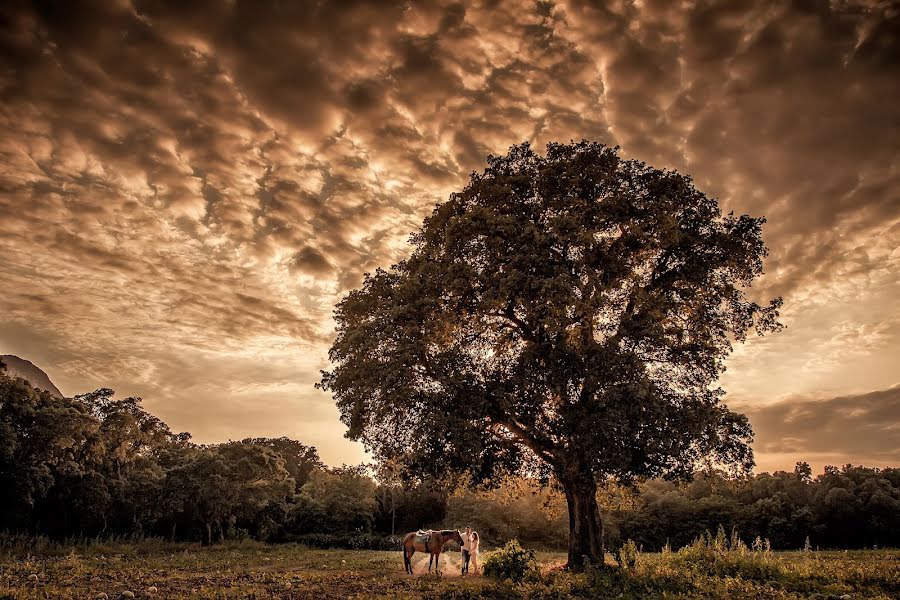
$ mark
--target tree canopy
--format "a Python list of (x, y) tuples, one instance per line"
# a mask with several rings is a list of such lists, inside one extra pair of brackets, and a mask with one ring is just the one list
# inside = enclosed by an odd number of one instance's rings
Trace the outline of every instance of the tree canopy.
[(582, 556), (598, 563), (602, 556), (602, 535), (595, 495), (597, 480), (688, 476), (702, 460), (745, 470), (752, 468), (752, 431), (746, 418), (727, 409), (717, 382), (733, 344), (752, 330), (761, 333), (776, 329), (780, 298), (761, 305), (749, 297), (746, 290), (763, 271), (762, 217), (722, 215), (717, 202), (696, 189), (688, 176), (619, 157), (618, 149), (586, 141), (568, 144), (549, 144), (543, 157), (526, 144), (513, 146), (505, 156), (489, 156), (486, 170), (473, 174), (467, 187), (436, 208), (413, 238), (410, 258), (366, 276), (361, 288), (350, 293), (336, 308), (337, 336), (330, 352), (333, 370), (323, 373), (321, 387), (333, 393), (350, 438), (361, 440), (377, 458), (399, 460), (409, 472), (436, 476), (465, 471), (480, 483), (510, 472), (527, 472), (555, 480), (566, 492), (570, 518), (570, 567), (580, 566)]

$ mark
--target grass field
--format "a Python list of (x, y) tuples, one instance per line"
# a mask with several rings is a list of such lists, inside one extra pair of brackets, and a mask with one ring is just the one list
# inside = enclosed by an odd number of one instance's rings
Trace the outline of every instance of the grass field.
[(277, 598), (292, 599), (361, 598), (462, 599), (483, 597), (500, 599), (623, 598), (900, 598), (900, 551), (878, 551), (767, 553), (763, 558), (703, 557), (678, 553), (640, 555), (633, 570), (600, 570), (577, 576), (558, 570), (566, 557), (558, 553), (537, 553), (540, 570), (521, 583), (497, 582), (479, 576), (459, 577), (459, 553), (442, 554), (443, 578), (426, 575), (427, 557), (415, 556), (416, 576), (405, 575), (400, 552), (312, 550), (292, 545), (267, 546), (249, 541), (209, 548), (185, 544), (170, 544), (151, 540), (137, 544), (113, 543), (67, 544), (8, 544), (0, 549), (0, 598), (109, 598), (132, 597), (183, 598)]

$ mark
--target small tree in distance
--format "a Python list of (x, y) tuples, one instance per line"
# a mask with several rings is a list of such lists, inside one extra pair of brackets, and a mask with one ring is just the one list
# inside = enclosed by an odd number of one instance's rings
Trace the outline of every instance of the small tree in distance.
[(537, 155), (527, 143), (512, 147), (506, 156), (490, 156), (484, 173), (473, 173), (467, 187), (436, 208), (412, 239), (412, 256), (387, 270), (377, 269), (336, 308), (337, 336), (329, 354), (334, 370), (324, 372), (320, 387), (333, 393), (349, 438), (359, 440), (378, 458), (398, 460), (409, 473), (441, 477), (466, 472), (478, 483), (489, 483), (505, 473), (523, 472), (555, 481), (565, 492), (569, 515), (569, 569), (603, 562), (602, 530), (596, 498), (597, 482), (611, 477), (623, 482), (639, 477), (688, 477), (702, 460), (745, 470), (752, 469), (752, 432), (746, 417), (727, 410), (716, 382), (734, 341), (744, 341), (747, 332), (776, 330), (780, 297), (763, 306), (747, 298), (744, 291), (762, 272), (766, 250), (760, 234), (763, 218), (722, 216), (717, 203), (694, 188), (689, 177), (620, 158), (616, 148), (584, 141), (548, 145), (546, 156)]

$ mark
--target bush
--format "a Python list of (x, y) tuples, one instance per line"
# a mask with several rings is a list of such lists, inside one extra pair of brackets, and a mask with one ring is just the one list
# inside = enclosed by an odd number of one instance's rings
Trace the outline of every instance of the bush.
[(518, 541), (514, 539), (501, 548), (490, 553), (484, 562), (483, 571), (486, 576), (499, 580), (522, 581), (528, 574), (537, 573), (538, 569), (534, 551), (522, 548)]
[(245, 541), (251, 539), (252, 535), (251, 537), (249, 530), (245, 528), (235, 527), (234, 525), (230, 525), (226, 530), (225, 534), (225, 538), (229, 540)]
[(628, 569), (634, 569), (636, 565), (639, 552), (635, 543), (629, 538), (626, 543), (618, 550), (617, 557), (620, 567)]
[(401, 550), (402, 546), (402, 538), (395, 536), (383, 536), (372, 534), (360, 534), (349, 537), (348, 543), (350, 549), (365, 550)]

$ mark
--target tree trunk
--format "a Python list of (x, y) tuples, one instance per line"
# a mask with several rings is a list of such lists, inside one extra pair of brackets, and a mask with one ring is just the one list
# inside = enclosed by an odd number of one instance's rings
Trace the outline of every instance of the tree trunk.
[(588, 562), (596, 566), (604, 566), (603, 530), (596, 498), (597, 486), (590, 475), (564, 479), (561, 483), (565, 491), (569, 515), (569, 526), (568, 569), (581, 572)]
[(209, 520), (206, 523), (206, 546), (211, 546), (212, 544), (212, 524)]

